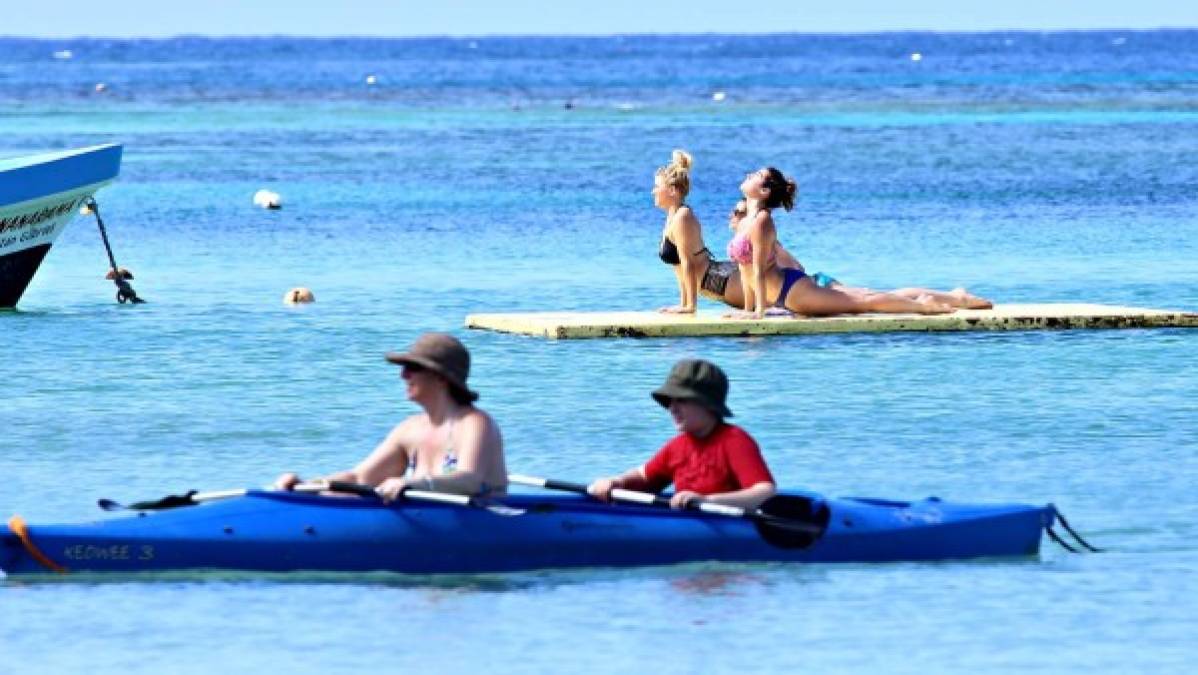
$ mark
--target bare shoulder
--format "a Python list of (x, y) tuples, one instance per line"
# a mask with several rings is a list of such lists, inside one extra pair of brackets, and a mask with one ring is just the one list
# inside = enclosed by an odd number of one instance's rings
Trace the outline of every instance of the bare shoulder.
[(461, 417), (459, 424), (466, 433), (481, 439), (486, 443), (496, 442), (502, 443), (500, 430), (494, 419), (486, 411), (473, 407)]
[(696, 222), (693, 212), (688, 206), (683, 205), (667, 218), (665, 230), (667, 234), (672, 234), (679, 230), (694, 226)]
[(471, 407), (461, 418), (461, 423), (471, 428), (482, 430), (493, 428), (497, 426), (490, 414), (477, 407)]
[(393, 428), (389, 435), (393, 440), (402, 441), (409, 439), (417, 438), (427, 430), (429, 422), (426, 415), (422, 414), (415, 414), (404, 419), (396, 425)]
[(749, 227), (749, 232), (750, 236), (767, 236), (775, 231), (774, 222), (768, 210), (760, 210), (754, 217), (752, 222)]
[(701, 238), (701, 225), (698, 219), (690, 207), (683, 206), (679, 210), (674, 219), (673, 227), (676, 237), (688, 240)]

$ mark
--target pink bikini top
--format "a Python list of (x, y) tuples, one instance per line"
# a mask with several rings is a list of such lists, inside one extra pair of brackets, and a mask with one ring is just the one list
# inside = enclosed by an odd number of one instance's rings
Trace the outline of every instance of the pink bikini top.
[[(748, 265), (753, 263), (753, 250), (751, 242), (749, 238), (742, 234), (737, 234), (729, 243), (727, 247), (727, 253), (730, 259), (739, 264)], [(772, 263), (776, 258), (776, 247), (771, 253), (770, 262)]]

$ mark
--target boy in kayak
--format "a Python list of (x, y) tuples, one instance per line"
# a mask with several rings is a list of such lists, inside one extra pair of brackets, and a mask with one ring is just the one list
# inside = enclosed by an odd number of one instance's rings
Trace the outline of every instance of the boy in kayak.
[[(506, 493), (507, 481), (502, 439), (498, 426), (488, 414), (473, 405), (479, 395), (466, 386), (470, 363), (469, 353), (461, 342), (448, 334), (429, 333), (421, 335), (406, 353), (387, 352), (386, 361), (402, 366), (401, 375), (406, 384), (407, 398), (421, 407), (423, 412), (409, 417), (394, 427), (373, 452), (352, 469), (329, 475), (324, 479), (372, 485), (385, 501), (395, 500), (407, 488), (482, 496), (502, 496)], [(276, 489), (289, 490), (302, 480), (296, 473), (284, 473), (275, 483)]]
[(592, 496), (607, 501), (613, 488), (657, 492), (674, 483), (676, 491), (670, 501), (672, 508), (681, 509), (696, 501), (707, 501), (753, 509), (776, 493), (775, 482), (754, 439), (741, 428), (724, 421), (732, 415), (725, 402), (729, 386), (727, 378), (719, 367), (704, 360), (682, 360), (675, 365), (663, 386), (652, 393), (653, 398), (669, 411), (679, 434), (668, 442), (645, 464), (617, 476), (595, 480), (587, 489)]

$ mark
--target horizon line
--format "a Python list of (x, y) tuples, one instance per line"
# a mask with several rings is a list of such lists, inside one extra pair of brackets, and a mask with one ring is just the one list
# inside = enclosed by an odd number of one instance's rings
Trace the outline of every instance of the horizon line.
[(344, 33), (336, 34), (272, 33), (239, 34), (189, 33), (126, 35), (28, 35), (0, 34), (0, 39), (45, 40), (166, 40), (186, 38), (227, 39), (317, 39), (322, 40), (355, 39), (402, 40), (431, 39), (452, 39), (456, 40), (483, 39), (557, 38), (594, 39), (629, 37), (695, 37), (798, 36), (860, 36), (910, 34), (944, 34), (965, 35), (1128, 32), (1136, 33), (1153, 32), (1181, 32), (1198, 30), (1196, 26), (1119, 27), (1068, 27), (964, 29), (902, 28), (867, 30), (851, 30), (739, 31), (703, 31), (687, 32), (629, 31), (602, 33), (441, 33), (407, 34)]

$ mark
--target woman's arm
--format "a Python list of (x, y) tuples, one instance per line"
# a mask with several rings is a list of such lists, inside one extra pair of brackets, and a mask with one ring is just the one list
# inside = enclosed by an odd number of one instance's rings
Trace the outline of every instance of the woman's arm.
[[(752, 313), (755, 306), (755, 298), (756, 292), (752, 264), (743, 264), (738, 261), (737, 266), (741, 281), (743, 296), (743, 311), (747, 314)], [(740, 234), (742, 227), (747, 227), (750, 225), (742, 219), (738, 224), (734, 232), (734, 238)]]
[(410, 456), (406, 439), (412, 426), (414, 418), (408, 418), (395, 427), (376, 447), (368, 456), (352, 469), (327, 476), (328, 480), (342, 480), (371, 485), (377, 485), (388, 478), (403, 475), (409, 465)]
[(746, 313), (753, 313), (755, 306), (755, 293), (753, 271), (752, 265), (748, 265), (738, 264), (738, 270), (742, 281), (743, 303), (743, 311)]
[(687, 207), (676, 216), (674, 228), (675, 242), (679, 251), (682, 306), (683, 312), (695, 313), (697, 305), (698, 268), (694, 260), (694, 253), (704, 248), (700, 224), (691, 209)]
[(752, 270), (751, 270), (755, 292), (753, 311), (756, 318), (763, 318), (765, 310), (765, 282), (767, 272), (774, 263), (771, 259), (776, 241), (776, 236), (772, 219), (767, 211), (759, 211), (750, 227), (749, 237), (753, 252)]
[[(687, 290), (686, 271), (681, 263), (686, 261), (680, 250), (679, 252), (680, 264), (670, 266), (675, 276), (679, 294), (679, 299), (678, 304), (672, 306), (662, 307), (657, 311), (665, 313), (687, 313), (687, 301), (688, 295)], [(669, 241), (674, 242), (677, 236), (671, 237), (672, 229), (672, 225), (668, 225), (663, 233), (663, 242), (668, 239)], [(679, 244), (675, 243), (675, 248), (679, 248)]]
[(676, 278), (679, 294), (679, 300), (677, 306), (664, 308), (660, 311), (671, 313), (676, 312), (681, 308), (685, 307), (686, 299), (686, 289), (684, 279), (684, 274), (680, 264), (677, 266), (671, 266)]
[[(408, 419), (393, 428), (368, 456), (352, 469), (340, 471), (318, 478), (309, 479), (316, 480), (343, 481), (371, 485), (377, 485), (390, 477), (402, 476), (408, 465), (409, 457), (404, 440), (407, 434), (407, 428), (411, 425)], [(298, 474), (292, 473), (284, 473), (275, 482), (276, 489), (289, 490), (302, 481)]]

